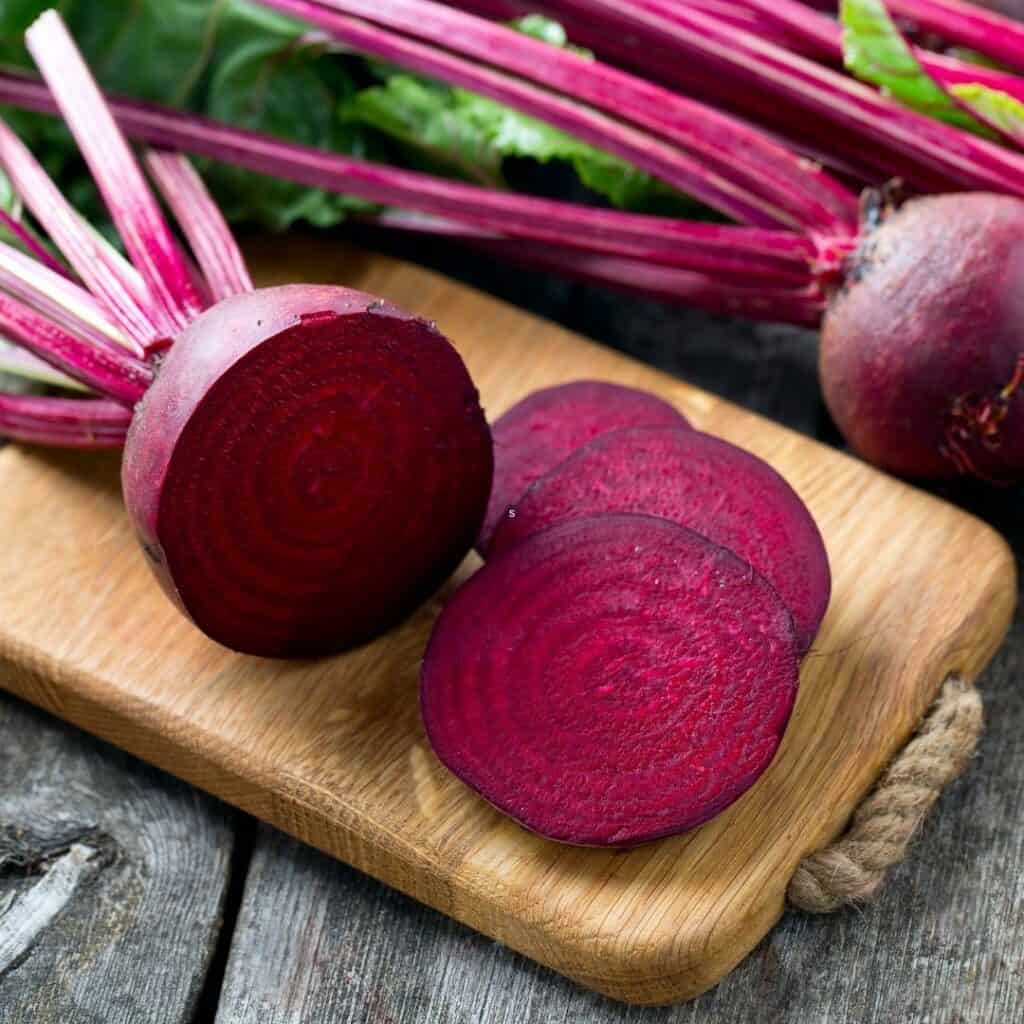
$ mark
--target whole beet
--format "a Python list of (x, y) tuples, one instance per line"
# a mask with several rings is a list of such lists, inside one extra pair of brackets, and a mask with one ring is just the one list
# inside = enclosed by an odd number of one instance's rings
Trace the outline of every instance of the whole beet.
[(823, 327), (820, 360), (822, 384), (827, 405), (846, 439), (861, 456), (891, 471), (905, 475), (940, 477), (966, 472), (997, 483), (1024, 480), (1024, 398), (1021, 393), (1024, 364), (1024, 202), (1011, 197), (978, 193), (918, 198), (881, 217), (879, 225), (866, 228), (843, 288), (827, 313)]

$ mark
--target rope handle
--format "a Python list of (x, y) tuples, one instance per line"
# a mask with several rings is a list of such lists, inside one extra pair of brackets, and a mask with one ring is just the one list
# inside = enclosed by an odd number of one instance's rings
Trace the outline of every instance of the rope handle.
[(905, 859), (908, 848), (936, 800), (950, 783), (962, 774), (978, 743), (983, 727), (982, 697), (972, 685), (958, 678), (950, 677), (915, 735), (890, 763), (874, 788), (857, 808), (846, 831), (830, 845), (803, 858), (789, 884), (787, 898), (790, 907), (810, 913), (828, 913), (872, 900), (883, 887), (890, 870)]

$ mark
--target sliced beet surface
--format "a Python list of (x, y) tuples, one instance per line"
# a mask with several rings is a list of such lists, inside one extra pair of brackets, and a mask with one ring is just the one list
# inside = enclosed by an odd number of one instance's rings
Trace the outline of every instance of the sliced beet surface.
[(538, 531), (569, 519), (606, 513), (633, 512), (662, 517), (687, 527), (736, 553), (771, 581), (793, 613), (802, 652), (809, 648), (827, 609), (831, 588), (829, 563), (820, 532), (805, 505), (783, 478), (763, 460), (722, 440), (696, 431), (659, 428), (631, 428), (601, 435), (537, 480), (501, 521), (492, 538), (490, 551), (493, 555), (512, 547)]
[(438, 587), (468, 552), (479, 529), (490, 489), (492, 457), (489, 431), (472, 381), (458, 353), (433, 326), (366, 294), (327, 286), (282, 286), (228, 298), (206, 312), (177, 340), (136, 412), (129, 432), (122, 473), (126, 504), (151, 566), (166, 591), (207, 635), (236, 651), (267, 656), (315, 656), (343, 650), (374, 637), (406, 616)]
[(494, 481), (487, 512), (477, 543), (478, 550), (486, 556), (493, 532), (508, 508), (518, 500), (533, 482), (584, 444), (611, 430), (636, 426), (662, 426), (686, 428), (690, 425), (675, 408), (648, 392), (605, 382), (584, 380), (551, 387), (534, 392), (507, 411), (493, 425), (495, 457)]
[(421, 707), (427, 735), (441, 761), (473, 789), (533, 832), (578, 845), (629, 846), (693, 828), (722, 811), (748, 789), (771, 763), (790, 715), (798, 686), (798, 653), (792, 617), (771, 584), (734, 554), (667, 520), (635, 515), (609, 515), (563, 522), (492, 558), (455, 594), (438, 620), (425, 656), (421, 680)]

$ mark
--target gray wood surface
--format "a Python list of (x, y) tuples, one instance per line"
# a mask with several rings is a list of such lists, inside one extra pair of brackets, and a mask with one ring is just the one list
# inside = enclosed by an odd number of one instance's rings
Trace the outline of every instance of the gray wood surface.
[[(977, 762), (938, 804), (917, 846), (875, 906), (819, 920), (792, 913), (721, 986), (692, 1004), (660, 1010), (631, 1009), (598, 997), (355, 872), (263, 827), (258, 831), (239, 906), (227, 906), (230, 947), (215, 1024), (713, 1024), (1013, 1024), (1024, 1019), (1024, 695), (1024, 620), (1018, 618), (1012, 636), (983, 680), (989, 724)], [(51, 1021), (184, 1021), (210, 954), (217, 903), (223, 894), (229, 832), (216, 805), (5, 698), (0, 705), (0, 824), (13, 802), (65, 808), (63, 815), (40, 814), (29, 847), (59, 861), (75, 841), (97, 852), (81, 865), (69, 901), (22, 965), (0, 980), (0, 1024)], [(812, 333), (750, 326), (546, 280), (458, 256), (444, 246), (394, 240), (390, 250), (434, 265), (807, 433), (838, 442), (818, 399)], [(95, 944), (149, 880), (141, 868), (152, 847), (167, 844), (181, 853), (173, 902), (155, 896), (159, 912), (135, 919), (116, 941), (117, 954), (96, 955)], [(949, 496), (995, 524), (1024, 553), (1024, 499), (1021, 494), (957, 486)], [(40, 880), (11, 867), (27, 845), (0, 830), (0, 897)], [(178, 839), (138, 842), (136, 817), (112, 814), (127, 787), (133, 804), (151, 808), (148, 829)], [(126, 992), (136, 1015), (110, 1016), (97, 1010), (108, 992)], [(54, 987), (71, 963), (87, 966), (73, 990)], [(133, 853), (125, 860), (105, 853), (108, 834)], [(214, 995), (220, 982), (216, 963), (206, 981)], [(214, 1013), (195, 1009), (193, 1020), (208, 1024)], [(151, 944), (165, 950), (159, 969)]]
[(233, 838), (232, 813), (214, 801), (4, 694), (0, 694), (0, 1024), (176, 1024), (192, 1020), (214, 951), (228, 879)]

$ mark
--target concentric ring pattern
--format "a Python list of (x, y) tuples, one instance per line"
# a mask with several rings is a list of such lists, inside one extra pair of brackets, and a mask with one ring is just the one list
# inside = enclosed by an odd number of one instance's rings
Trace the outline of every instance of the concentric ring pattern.
[(618, 511), (658, 516), (690, 528), (748, 561), (773, 584), (794, 615), (802, 652), (810, 647), (826, 612), (831, 594), (831, 574), (825, 545), (812, 515), (787, 482), (766, 462), (728, 442), (697, 431), (641, 427), (604, 433), (537, 480), (500, 524), (492, 537), (490, 551), (494, 555), (541, 529), (572, 518)]
[(771, 585), (734, 555), (679, 525), (645, 516), (613, 515), (575, 520), (552, 527), (489, 561), (451, 600), (438, 622), (423, 665), (421, 700), (426, 731), (439, 757), (462, 780), (529, 829), (554, 839), (584, 845), (628, 846), (695, 827), (727, 807), (759, 777), (773, 759), (794, 703), (798, 679), (798, 654), (792, 618)]
[(486, 504), (491, 472), (490, 439), (474, 387), (459, 356), (436, 330), (421, 321), (366, 312), (341, 315), (327, 312), (309, 317), (257, 345), (215, 381), (187, 419), (168, 462), (158, 505), (157, 532), (167, 568), (185, 610), (208, 635), (234, 649), (266, 655), (314, 655), (336, 651), (369, 639), (405, 616), (443, 581), (470, 548)]

